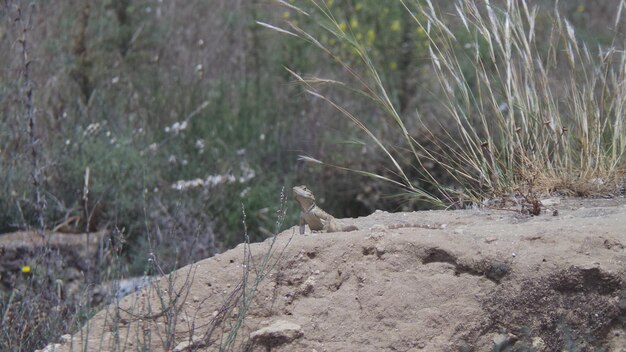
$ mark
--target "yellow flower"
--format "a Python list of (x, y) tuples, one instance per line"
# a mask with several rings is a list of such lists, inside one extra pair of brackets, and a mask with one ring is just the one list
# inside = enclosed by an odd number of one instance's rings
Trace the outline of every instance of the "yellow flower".
[(282, 17), (284, 19), (288, 19), (290, 17), (290, 13), (288, 11), (284, 11), (286, 12), (283, 12)]
[(370, 45), (374, 43), (376, 36), (376, 35), (373, 29), (369, 29), (367, 33), (367, 41)]
[(398, 32), (399, 32), (401, 28), (401, 24), (399, 20), (394, 20), (391, 25), (390, 27), (391, 31)]
[(30, 273), (31, 271), (31, 267), (29, 266), (23, 266), (21, 269), (22, 273)]
[(352, 29), (357, 29), (359, 24), (358, 25), (358, 20), (356, 18), (352, 18), (351, 20), (350, 18), (350, 25)]
[(396, 62), (392, 61), (391, 63), (390, 61), (389, 68), (392, 70), (396, 70), (397, 68), (398, 67)]
[(344, 22), (343, 22), (339, 24), (339, 29), (343, 32), (345, 32), (347, 28), (347, 24)]

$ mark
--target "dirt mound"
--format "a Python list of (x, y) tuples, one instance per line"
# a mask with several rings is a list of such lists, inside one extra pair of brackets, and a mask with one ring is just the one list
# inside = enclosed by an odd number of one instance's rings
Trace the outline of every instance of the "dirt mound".
[[(88, 336), (89, 351), (110, 350), (217, 350), (220, 345), (233, 346), (234, 350), (263, 351), (586, 351), (626, 351), (626, 207), (623, 199), (600, 202), (592, 207), (574, 202), (560, 205), (559, 215), (523, 216), (513, 212), (489, 210), (441, 211), (390, 214), (379, 211), (365, 218), (343, 220), (359, 227), (359, 231), (344, 233), (323, 233), (301, 236), (292, 228), (280, 234), (276, 240), (272, 258), (267, 263), (262, 259), (271, 244), (270, 240), (247, 247), (242, 245), (230, 251), (179, 270), (170, 277), (101, 311), (90, 321), (89, 328), (57, 345), (59, 351), (79, 350)], [(254, 292), (254, 280), (268, 272)], [(242, 285), (244, 273), (249, 273), (248, 280)], [(228, 315), (224, 307), (234, 307)]]

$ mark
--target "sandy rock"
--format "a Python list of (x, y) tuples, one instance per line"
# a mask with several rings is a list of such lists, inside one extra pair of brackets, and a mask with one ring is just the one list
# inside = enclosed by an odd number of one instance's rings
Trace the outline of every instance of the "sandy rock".
[[(626, 352), (626, 324), (622, 318), (626, 312), (626, 198), (608, 200), (561, 201), (557, 218), (545, 212), (538, 216), (528, 216), (518, 212), (487, 209), (401, 213), (377, 213), (350, 221), (363, 230), (343, 233), (318, 233), (313, 236), (294, 236), (296, 227), (287, 229), (274, 240), (250, 245), (249, 252), (242, 246), (197, 263), (193, 282), (185, 279), (187, 267), (174, 274), (174, 286), (185, 300), (177, 303), (178, 322), (174, 346), (189, 350), (189, 336), (210, 332), (212, 322), (222, 322), (202, 349), (215, 350), (230, 326), (239, 328), (233, 349), (255, 351), (357, 351), (361, 352), (398, 351), (492, 351), (497, 344), (504, 351), (563, 351), (572, 348), (582, 351), (600, 350)], [(167, 314), (160, 314), (161, 303), (151, 284), (138, 295), (129, 295), (119, 302), (121, 310), (100, 311), (90, 322), (88, 352), (107, 350), (119, 341), (126, 343), (117, 349), (136, 350), (139, 343), (153, 351), (169, 351), (160, 339), (142, 340), (146, 336), (167, 336)], [(254, 266), (261, 262), (270, 242), (276, 250), (272, 259), (272, 271), (256, 286), (244, 319), (240, 321), (238, 300), (231, 300), (245, 288), (249, 293), (251, 286), (242, 286), (241, 260), (252, 252)], [(80, 346), (85, 335), (74, 334), (73, 346)], [(249, 284), (253, 284), (257, 270), (250, 270)], [(69, 343), (56, 351), (70, 352)], [(372, 230), (382, 226), (386, 228), (384, 234)], [(120, 321), (109, 318), (120, 313)], [(464, 228), (462, 236), (453, 232)]]
[(275, 346), (288, 343), (304, 335), (301, 326), (284, 320), (277, 320), (268, 326), (255, 331), (250, 334), (250, 338), (254, 343), (269, 346)]

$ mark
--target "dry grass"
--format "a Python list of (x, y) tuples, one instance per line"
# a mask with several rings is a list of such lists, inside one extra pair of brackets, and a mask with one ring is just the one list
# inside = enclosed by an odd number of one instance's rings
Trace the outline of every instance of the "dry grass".
[[(249, 338), (241, 334), (244, 322), (253, 304), (260, 285), (273, 271), (283, 258), (283, 253), (289, 244), (290, 240), (283, 246), (276, 245), (277, 235), (282, 228), (285, 220), (287, 207), (285, 193), (281, 192), (279, 210), (276, 214), (275, 228), (266, 250), (261, 255), (252, 253), (246, 223), (246, 214), (243, 210), (244, 239), (241, 277), (231, 290), (222, 297), (222, 301), (211, 318), (206, 321), (201, 318), (196, 310), (189, 310), (189, 302), (195, 299), (199, 305), (205, 305), (217, 297), (209, 293), (202, 300), (190, 296), (192, 287), (196, 278), (197, 265), (193, 264), (167, 275), (158, 257), (152, 253), (149, 259), (150, 274), (155, 274), (155, 279), (143, 290), (124, 300), (124, 302), (118, 301), (103, 310), (93, 323), (89, 321), (69, 342), (71, 351), (93, 348), (115, 351), (124, 351), (130, 348), (145, 350), (155, 349), (186, 351), (211, 350), (234, 351), (245, 345)], [(112, 332), (111, 337), (97, 339), (92, 336), (99, 336), (93, 330), (104, 326)]]
[[(505, 1), (502, 8), (470, 0), (458, 1), (455, 5), (456, 13), (452, 21), (430, 2), (399, 0), (428, 38), (433, 71), (441, 87), (439, 98), (445, 115), (439, 118), (440, 126), (423, 125), (421, 137), (414, 137), (407, 126), (408, 117), (400, 116), (388, 94), (378, 66), (370, 58), (367, 46), (355, 39), (349, 28), (342, 27), (325, 2), (310, 0), (310, 9), (296, 8), (302, 16), (312, 17), (329, 35), (350, 46), (355, 56), (350, 63), (334, 54), (333, 50), (296, 22), (287, 20), (285, 28), (260, 23), (267, 27), (302, 38), (319, 48), (344, 67), (357, 83), (348, 88), (373, 100), (388, 117), (405, 138), (406, 147), (425, 180), (437, 187), (441, 194), (436, 196), (422, 191), (400, 166), (398, 149), (376, 136), (373, 126), (367, 125), (331, 97), (315, 89), (321, 83), (345, 87), (346, 83), (318, 77), (306, 78), (290, 70), (295, 79), (303, 84), (307, 92), (331, 104), (369, 137), (394, 165), (397, 178), (391, 179), (362, 170), (351, 170), (392, 182), (419, 196), (441, 205), (440, 199), (450, 203), (469, 201), (476, 202), (506, 194), (530, 195), (557, 192), (578, 195), (613, 194), (622, 190), (625, 174), (626, 128), (624, 124), (626, 67), (626, 56), (616, 34), (612, 47), (594, 49), (579, 40), (572, 25), (556, 9), (552, 15), (542, 14), (542, 23), (550, 23), (546, 28), (538, 29), (539, 8), (524, 2)], [(455, 184), (444, 184), (423, 166), (427, 161), (441, 166)], [(624, 2), (622, 0), (613, 23), (615, 33), (619, 33)], [(354, 69), (355, 57), (364, 69)], [(306, 156), (307, 161), (322, 162)]]

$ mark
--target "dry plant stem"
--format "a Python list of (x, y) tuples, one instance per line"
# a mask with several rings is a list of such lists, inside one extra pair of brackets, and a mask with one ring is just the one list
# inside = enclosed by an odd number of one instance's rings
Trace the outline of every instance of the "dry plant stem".
[(22, 26), (22, 33), (18, 41), (21, 48), (22, 64), (22, 78), (23, 100), (25, 111), (25, 119), (28, 120), (28, 126), (32, 163), (32, 169), (31, 173), (35, 196), (35, 204), (39, 233), (43, 238), (45, 227), (44, 213), (45, 207), (45, 201), (41, 193), (40, 169), (38, 163), (38, 140), (36, 134), (36, 119), (33, 101), (33, 88), (34, 84), (31, 80), (30, 75), (30, 67), (32, 62), (29, 56), (28, 43), (28, 34), (32, 25), (32, 17), (34, 10), (34, 5), (30, 5), (29, 16), (25, 23), (23, 16), (25, 15), (21, 6), (18, 4), (15, 22)]
[[(205, 325), (195, 327), (190, 329), (190, 340), (193, 336), (193, 329), (207, 328), (199, 341), (190, 341), (189, 345), (185, 347), (182, 351), (192, 351), (208, 347), (219, 342), (219, 351), (233, 351), (239, 330), (242, 326), (260, 284), (281, 260), (285, 248), (289, 245), (291, 237), (282, 250), (277, 253), (274, 247), (277, 238), (276, 234), (280, 231), (286, 215), (286, 197), (283, 189), (281, 193), (281, 207), (277, 213), (276, 229), (269, 246), (260, 263), (255, 264), (250, 248), (250, 241), (247, 228), (245, 209), (242, 204), (242, 220), (244, 228), (244, 251), (242, 268), (243, 272), (242, 279), (226, 298), (211, 321)], [(222, 324), (234, 316), (234, 321), (228, 329), (228, 334), (224, 333), (225, 328)], [(250, 270), (254, 270), (255, 278), (250, 280)], [(223, 333), (217, 337), (213, 335), (221, 329)]]
[[(89, 228), (90, 220), (90, 216), (88, 208), (89, 192), (89, 183), (90, 171), (89, 167), (86, 167), (84, 177), (83, 200), (84, 205), (85, 221), (85, 227), (86, 239), (85, 248), (88, 249), (90, 244), (90, 233)], [(86, 267), (87, 287), (87, 295), (88, 303), (91, 303), (93, 289), (92, 288), (91, 265), (91, 261), (89, 260)]]

